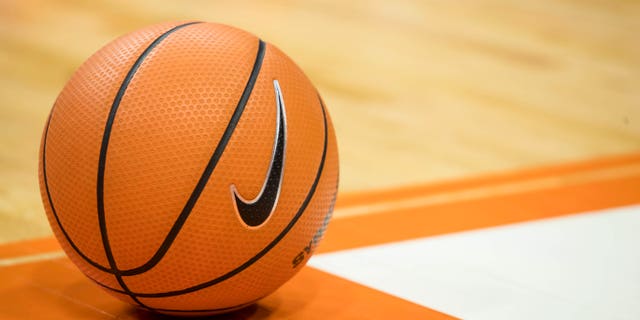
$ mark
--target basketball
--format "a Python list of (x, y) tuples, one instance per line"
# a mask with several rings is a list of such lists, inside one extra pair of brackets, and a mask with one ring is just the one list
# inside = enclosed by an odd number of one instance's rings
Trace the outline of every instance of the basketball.
[(302, 268), (320, 241), (330, 219), (338, 186), (338, 163), (337, 144), (331, 119), (317, 90), (297, 65), (279, 49), (249, 33), (226, 25), (201, 22), (174, 22), (151, 26), (123, 36), (104, 46), (79, 67), (61, 91), (52, 108), (42, 136), (39, 165), (40, 189), (49, 222), (57, 239), (67, 255), (86, 277), (115, 297), (148, 310), (175, 315), (202, 315), (226, 312), (247, 306), (272, 293)]

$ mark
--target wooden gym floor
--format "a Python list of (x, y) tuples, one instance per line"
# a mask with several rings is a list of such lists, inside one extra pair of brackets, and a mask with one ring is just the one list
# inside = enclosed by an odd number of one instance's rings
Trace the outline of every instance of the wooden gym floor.
[[(259, 2), (241, 1), (90, 1), (0, 0), (0, 243), (12, 243), (0, 249), (0, 258), (8, 259), (18, 255), (56, 251), (40, 201), (37, 180), (37, 154), (44, 121), (57, 94), (76, 67), (98, 48), (119, 35), (146, 25), (167, 20), (202, 20), (231, 24), (254, 33), (284, 50), (304, 69), (323, 95), (337, 130), (341, 159), (341, 193), (334, 223), (334, 241), (329, 231), (324, 252), (528, 220), (529, 218), (504, 221), (482, 215), (469, 226), (457, 226), (465, 217), (450, 223), (440, 219), (442, 231), (416, 230), (398, 238), (394, 235), (347, 245), (351, 240), (339, 235), (341, 228), (369, 215), (373, 222), (380, 213), (402, 211), (403, 204), (415, 209), (414, 201), (367, 206), (361, 203), (374, 201), (376, 195), (419, 194), (417, 204), (437, 204), (509, 194), (562, 186), (571, 196), (574, 187), (605, 180), (618, 182), (608, 187), (630, 193), (625, 196), (607, 195), (603, 186), (578, 195), (584, 197), (603, 195), (585, 206), (573, 208), (574, 198), (563, 198), (561, 208), (541, 208), (531, 219), (639, 203), (640, 186), (637, 169), (640, 135), (640, 4), (632, 1), (565, 0), (523, 1), (478, 0), (449, 2), (440, 0)], [(444, 190), (430, 185), (469, 184), (512, 171), (518, 183), (492, 184), (490, 188)], [(564, 174), (594, 164), (585, 177)], [(377, 299), (375, 293), (353, 289), (356, 296)], [(326, 271), (332, 269), (320, 259), (316, 267)], [(414, 307), (401, 308), (388, 300), (386, 305), (410, 312)], [(537, 170), (535, 184), (524, 179)], [(120, 306), (109, 306), (106, 312), (113, 315)], [(36, 268), (41, 265), (22, 265), (11, 268)], [(318, 271), (307, 267), (302, 277)], [(44, 239), (20, 244), (14, 242), (37, 238)], [(0, 279), (14, 273), (0, 272)], [(566, 162), (577, 163), (561, 170)], [(266, 304), (275, 305), (278, 295)], [(554, 169), (534, 169), (543, 165)]]
[(640, 30), (640, 5), (630, 1), (500, 1), (490, 0), (457, 2), (439, 1), (321, 1), (256, 3), (247, 1), (150, 1), (73, 1), (0, 0), (0, 186), (0, 243), (50, 234), (37, 193), (37, 148), (46, 116), (56, 96), (74, 69), (93, 52), (115, 37), (148, 24), (175, 19), (196, 19), (226, 23), (244, 28), (279, 46), (301, 65), (326, 99), (338, 133), (341, 161), (341, 191), (350, 192), (446, 180), (508, 170), (631, 152), (640, 149), (640, 47), (636, 30)]

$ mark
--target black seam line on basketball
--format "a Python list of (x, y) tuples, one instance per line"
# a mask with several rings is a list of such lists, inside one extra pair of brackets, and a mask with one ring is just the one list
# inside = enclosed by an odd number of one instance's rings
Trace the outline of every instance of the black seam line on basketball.
[(127, 294), (125, 291), (108, 286), (89, 276), (85, 274), (84, 275), (96, 284), (110, 291), (116, 292), (122, 294)]
[[(258, 75), (264, 55), (264, 43), (259, 39), (259, 46), (256, 61), (247, 85), (234, 114), (205, 171), (185, 208), (189, 206), (188, 211), (184, 210), (179, 217), (160, 249), (161, 253), (156, 252), (157, 261), (145, 264), (146, 270), (138, 271), (139, 274), (153, 267), (162, 258), (177, 235), (193, 207), (226, 146), (248, 100)], [(104, 174), (106, 159), (106, 153), (111, 127), (113, 123), (119, 102), (128, 84), (136, 70), (146, 56), (154, 47), (171, 33), (181, 28), (194, 23), (190, 23), (176, 27), (168, 31), (153, 42), (143, 53), (127, 76), (117, 95), (109, 117), (107, 121), (99, 162), (98, 196), (98, 206), (99, 220), (105, 251), (114, 275), (126, 294), (130, 296), (136, 303), (148, 309), (152, 310), (154, 309), (142, 303), (131, 291), (126, 285), (122, 277), (122, 271), (117, 268), (108, 240), (104, 210), (103, 193)]]
[[(240, 266), (226, 274), (210, 281), (184, 289), (160, 293), (144, 293), (130, 292), (137, 297), (162, 297), (178, 295), (195, 291), (211, 286), (230, 278), (250, 266), (272, 249), (293, 227), (305, 210), (314, 194), (318, 184), (324, 168), (324, 164), (326, 157), (328, 138), (328, 131), (326, 113), (324, 103), (318, 96), (323, 115), (324, 127), (324, 142), (323, 151), (320, 164), (315, 178), (311, 188), (298, 211), (292, 220), (274, 240), (270, 244), (249, 260)], [(126, 292), (107, 286), (94, 280), (99, 285), (110, 290), (126, 294)]]
[[(240, 304), (234, 306), (222, 308), (210, 309), (197, 309), (189, 310), (171, 309), (155, 308), (151, 308), (147, 307), (147, 309), (155, 311), (174, 312), (194, 313), (201, 312), (212, 312), (221, 311), (239, 308), (247, 306), (256, 302), (265, 297), (260, 297), (262, 298), (255, 299), (249, 302)], [(93, 282), (102, 287), (108, 290), (122, 294), (128, 294), (121, 290), (113, 288), (101, 283), (94, 279), (90, 278)]]
[[(298, 211), (292, 220), (274, 240), (266, 247), (252, 258), (239, 267), (224, 275), (215, 279), (186, 289), (160, 293), (141, 293), (131, 292), (138, 297), (161, 297), (177, 295), (196, 291), (218, 283), (231, 277), (245, 269), (262, 257), (271, 249), (286, 235), (301, 216), (310, 202), (312, 197), (315, 193), (319, 179), (323, 171), (326, 154), (328, 135), (327, 121), (324, 103), (321, 99), (319, 99), (323, 115), (324, 127), (324, 143), (323, 152), (320, 165), (313, 184), (310, 190)], [(97, 284), (105, 288), (116, 292), (125, 293), (125, 292), (110, 287), (96, 281)]]
[[(229, 307), (213, 309), (195, 309), (189, 310), (171, 309), (155, 308), (151, 308), (147, 307), (146, 309), (154, 311), (175, 312), (193, 313), (202, 312), (212, 312), (228, 310), (247, 306), (256, 302), (263, 298), (265, 296), (258, 298), (246, 303), (244, 303)], [(110, 287), (94, 279), (89, 277), (93, 282), (102, 287), (108, 290), (122, 294), (127, 294), (126, 292), (121, 290)]]
[[(104, 266), (94, 261), (82, 252), (77, 246), (66, 231), (62, 225), (61, 221), (55, 209), (48, 185), (48, 181), (46, 173), (46, 145), (51, 118), (54, 112), (53, 108), (49, 116), (45, 130), (43, 146), (42, 164), (43, 176), (44, 183), (48, 201), (57, 224), (67, 241), (72, 248), (81, 258), (94, 267), (101, 271), (113, 274), (113, 269)], [(180, 26), (184, 26), (192, 24), (200, 23), (202, 22), (190, 22)]]
[(204, 189), (217, 164), (223, 153), (243, 113), (256, 81), (261, 68), (265, 52), (265, 43), (260, 39), (255, 62), (251, 73), (244, 90), (233, 114), (219, 142), (197, 184), (190, 196), (186, 204), (159, 248), (149, 261), (139, 267), (123, 270), (118, 270), (121, 275), (126, 276), (131, 276), (143, 273), (151, 269), (159, 262), (169, 249), (183, 226)]
[[(104, 266), (94, 261), (83, 253), (76, 245), (63, 227), (53, 203), (48, 184), (46, 172), (46, 144), (50, 120), (53, 113), (53, 109), (46, 124), (43, 148), (43, 178), (48, 201), (57, 224), (69, 244), (78, 254), (85, 261), (101, 271), (112, 274), (114, 273), (112, 269)], [(135, 275), (140, 267), (121, 271), (121, 275)], [(191, 22), (177, 27), (182, 27), (193, 24), (202, 23), (200, 22)], [(261, 40), (259, 44), (263, 45)], [(257, 67), (254, 63), (254, 69)], [(145, 270), (141, 272), (147, 271)]]
[(76, 245), (72, 240), (69, 235), (63, 227), (60, 219), (55, 209), (48, 185), (47, 175), (46, 168), (46, 148), (49, 128), (51, 119), (53, 114), (53, 110), (52, 110), (47, 121), (43, 140), (42, 161), (42, 168), (43, 180), (48, 201), (53, 215), (59, 228), (69, 244), (76, 253), (84, 260), (93, 266), (102, 271), (107, 272), (111, 272), (111, 268), (107, 268), (96, 262), (91, 259), (82, 252)]
[(106, 166), (106, 157), (112, 128), (118, 108), (127, 88), (140, 66), (153, 49), (171, 34), (180, 29), (199, 22), (190, 22), (173, 27), (165, 32), (153, 41), (141, 54), (128, 72), (115, 97), (108, 116), (103, 135), (99, 157), (97, 177), (97, 185), (96, 189), (97, 197), (97, 207), (98, 219), (104, 250), (111, 269), (116, 279), (124, 291), (138, 304), (142, 306), (147, 307), (134, 296), (124, 282), (117, 267), (109, 241), (106, 224), (106, 220), (104, 206), (104, 174)]
[(323, 171), (326, 157), (328, 138), (328, 127), (324, 103), (320, 99), (320, 105), (322, 110), (324, 125), (324, 143), (322, 155), (318, 169), (312, 185), (308, 193), (300, 207), (290, 222), (276, 238), (253, 257), (238, 267), (225, 274), (214, 279), (200, 284), (183, 289), (159, 293), (144, 293), (132, 292), (132, 294), (138, 297), (148, 297), (155, 298), (173, 296), (194, 292), (214, 285), (230, 278), (247, 268), (264, 256), (283, 239), (286, 234), (290, 231), (300, 218), (305, 211), (312, 198), (315, 193), (318, 184)]

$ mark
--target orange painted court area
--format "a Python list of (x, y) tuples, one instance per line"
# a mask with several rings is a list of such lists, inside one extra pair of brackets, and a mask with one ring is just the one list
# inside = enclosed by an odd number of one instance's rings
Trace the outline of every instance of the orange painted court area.
[[(624, 156), (536, 169), (432, 185), (424, 185), (370, 192), (341, 194), (336, 205), (335, 216), (316, 254), (320, 254), (387, 243), (562, 216), (640, 203), (640, 153)], [(83, 276), (63, 254), (55, 239), (47, 238), (0, 246), (0, 298), (3, 302), (0, 312), (0, 319), (79, 319), (86, 318), (149, 319), (164, 318), (134, 308), (113, 298)], [(354, 319), (444, 319), (455, 318), (442, 312), (407, 301), (310, 267), (305, 267), (297, 276), (273, 294), (251, 306), (217, 318), (224, 319)]]

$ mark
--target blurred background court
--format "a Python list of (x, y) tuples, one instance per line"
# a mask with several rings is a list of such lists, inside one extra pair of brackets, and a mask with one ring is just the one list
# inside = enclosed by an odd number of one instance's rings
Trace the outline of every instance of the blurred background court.
[(324, 97), (333, 118), (339, 140), (341, 167), (341, 192), (350, 192), (435, 182), (524, 168), (640, 151), (640, 3), (631, 1), (439, 1), (280, 1), (264, 2), (242, 1), (69, 1), (0, 0), (0, 243), (50, 235), (40, 199), (37, 180), (37, 155), (41, 134), (48, 112), (62, 86), (82, 61), (113, 38), (149, 24), (171, 20), (199, 20), (226, 23), (245, 29), (282, 48), (304, 69)]

